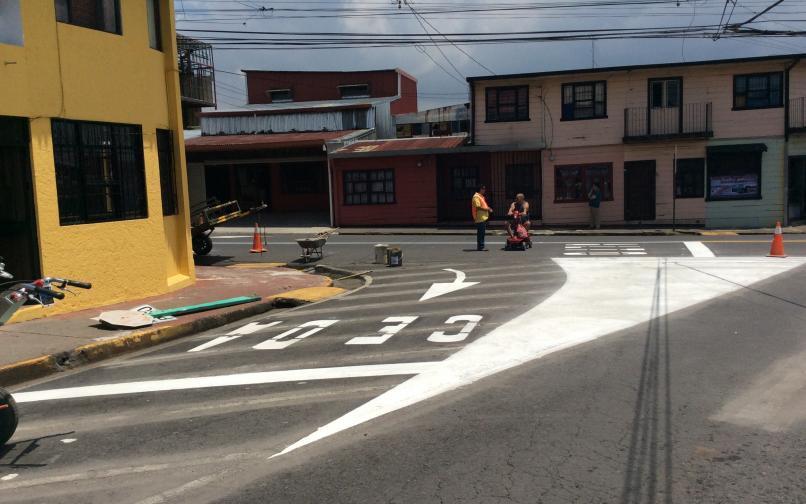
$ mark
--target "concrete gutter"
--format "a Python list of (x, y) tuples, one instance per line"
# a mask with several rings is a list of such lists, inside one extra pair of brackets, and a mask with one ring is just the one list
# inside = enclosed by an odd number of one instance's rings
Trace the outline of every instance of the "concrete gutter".
[(226, 325), (235, 321), (261, 314), (277, 308), (285, 308), (299, 306), (323, 300), (344, 293), (345, 289), (333, 287), (333, 281), (329, 278), (326, 286), (304, 288), (266, 297), (262, 301), (246, 305), (224, 313), (213, 314), (184, 323), (180, 322), (174, 325), (158, 325), (118, 337), (86, 344), (69, 351), (46, 355), (0, 367), (0, 385), (11, 386), (114, 357)]
[[(535, 229), (530, 231), (530, 235), (535, 236), (679, 236), (683, 235), (706, 236), (712, 236), (759, 235), (772, 236), (774, 229), (770, 228), (752, 229), (734, 229), (726, 230), (691, 228), (676, 229), (666, 228), (605, 228), (601, 229)], [(369, 229), (361, 228), (349, 229), (341, 228), (333, 234), (348, 236), (395, 236), (418, 235), (445, 236), (475, 236), (475, 229), (465, 228), (448, 229), (430, 228), (391, 228)], [(806, 234), (806, 226), (783, 227), (784, 234)], [(505, 236), (506, 232), (502, 229), (488, 229), (487, 236)]]

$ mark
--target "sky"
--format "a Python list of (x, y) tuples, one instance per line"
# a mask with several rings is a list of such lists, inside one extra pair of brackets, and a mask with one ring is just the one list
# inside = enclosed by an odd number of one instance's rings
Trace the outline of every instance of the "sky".
[[(312, 50), (267, 50), (245, 49), (215, 51), (219, 106), (236, 107), (245, 103), (244, 78), (227, 72), (237, 73), (242, 69), (299, 70), (363, 70), (400, 67), (418, 79), (420, 109), (467, 101), (466, 76), (490, 75), (488, 69), (500, 74), (637, 64), (661, 63), (806, 52), (806, 37), (775, 38), (708, 38), (555, 42), (461, 46), (473, 59), (452, 46), (442, 46), (443, 56), (436, 47), (422, 46)], [(707, 25), (729, 17), (731, 23), (744, 21), (776, 2), (768, 0), (728, 0), (727, 9), (725, 0), (682, 0), (648, 5), (616, 5), (593, 8), (563, 8), (517, 11), (424, 14), (425, 19), (442, 33), (490, 32)], [(395, 10), (398, 0), (298, 0), (294, 1), (174, 0), (178, 31), (193, 37), (201, 33), (187, 31), (205, 29), (255, 31), (409, 33), (422, 34), (426, 28), (437, 40), (440, 35), (401, 8), (402, 15), (375, 17), (343, 17), (315, 18), (311, 15), (331, 15), (339, 8)], [(806, 0), (786, 0), (760, 18), (754, 28), (806, 30)], [(490, 7), (603, 2), (608, 0), (417, 0), (411, 3), (416, 10), (426, 12), (442, 6)], [(295, 18), (300, 13), (260, 13), (259, 7), (320, 9)]]

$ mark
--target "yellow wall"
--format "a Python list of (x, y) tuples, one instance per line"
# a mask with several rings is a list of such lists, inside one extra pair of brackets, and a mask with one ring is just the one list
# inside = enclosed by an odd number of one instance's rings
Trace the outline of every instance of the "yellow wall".
[[(52, 313), (148, 296), (189, 285), (194, 279), (189, 230), (187, 182), (181, 119), (174, 24), (173, 1), (161, 1), (163, 52), (149, 48), (145, 0), (120, 1), (122, 35), (55, 22), (54, 0), (26, 0), (21, 3), (24, 39), (23, 46), (0, 45), (0, 115), (30, 117), (32, 159), (42, 274), (92, 281), (94, 288), (76, 297), (70, 296)], [(124, 123), (142, 126), (148, 207), (148, 218), (106, 223), (60, 226), (50, 123), (51, 118)], [(179, 215), (163, 218), (155, 132), (157, 128), (171, 130), (173, 134)], [(40, 315), (46, 310), (25, 310), (17, 319)]]

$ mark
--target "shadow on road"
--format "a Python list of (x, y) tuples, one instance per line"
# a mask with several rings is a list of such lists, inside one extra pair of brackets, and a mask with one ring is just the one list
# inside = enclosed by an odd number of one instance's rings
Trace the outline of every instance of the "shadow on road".
[(638, 384), (625, 477), (621, 500), (621, 504), (631, 504), (663, 502), (669, 504), (673, 502), (672, 476), (673, 468), (671, 379), (669, 337), (669, 315), (660, 316), (668, 306), (667, 269), (665, 259), (659, 261), (656, 275), (651, 316), (647, 330), (640, 378)]

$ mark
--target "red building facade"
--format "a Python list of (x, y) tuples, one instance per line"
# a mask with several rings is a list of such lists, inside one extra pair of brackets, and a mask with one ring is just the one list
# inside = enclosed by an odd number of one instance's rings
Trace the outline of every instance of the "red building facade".
[(245, 70), (248, 104), (260, 104), (326, 101), (363, 98), (397, 98), (391, 102), (391, 114), (418, 112), (417, 91), (417, 79), (400, 69), (389, 70), (357, 71), (287, 71)]

